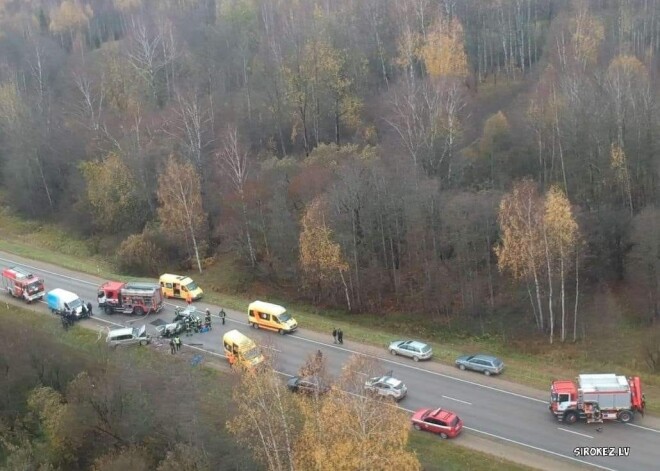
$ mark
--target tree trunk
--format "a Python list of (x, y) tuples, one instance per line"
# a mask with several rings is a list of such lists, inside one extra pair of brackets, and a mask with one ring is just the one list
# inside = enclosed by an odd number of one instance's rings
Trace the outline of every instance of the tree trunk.
[(578, 311), (579, 289), (579, 251), (580, 250), (576, 249), (575, 272), (576, 281), (575, 300), (574, 314), (573, 337), (573, 342), (576, 342), (577, 338), (577, 323)]
[(339, 270), (339, 272), (344, 289), (347, 305), (349, 312), (353, 311), (352, 310), (350, 299), (350, 295), (349, 290), (344, 277), (343, 274), (342, 270)]
[(256, 264), (256, 257), (255, 253), (251, 239), (251, 235), (249, 227), (249, 223), (247, 213), (247, 206), (245, 202), (243, 191), (241, 189), (240, 193), (243, 219), (245, 227), (246, 239), (251, 265), (253, 268)]
[(561, 343), (565, 342), (566, 335), (565, 330), (565, 317), (566, 319), (565, 310), (565, 289), (564, 266), (564, 256), (563, 247), (560, 246), (560, 271), (561, 287), (560, 285), (561, 293)]
[(550, 256), (549, 246), (548, 244), (546, 228), (544, 226), (543, 230), (546, 261), (547, 266), (548, 286), (548, 296), (549, 318), (550, 336), (549, 338), (550, 344), (553, 344), (554, 336), (554, 323), (553, 300), (553, 291), (552, 274)]

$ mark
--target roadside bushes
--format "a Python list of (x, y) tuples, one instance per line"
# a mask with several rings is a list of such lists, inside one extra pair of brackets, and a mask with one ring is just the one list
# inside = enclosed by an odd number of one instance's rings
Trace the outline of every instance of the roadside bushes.
[(117, 253), (117, 263), (119, 268), (122, 272), (140, 275), (157, 275), (164, 256), (162, 251), (155, 242), (151, 234), (145, 231), (139, 234), (134, 234), (130, 236), (122, 242)]

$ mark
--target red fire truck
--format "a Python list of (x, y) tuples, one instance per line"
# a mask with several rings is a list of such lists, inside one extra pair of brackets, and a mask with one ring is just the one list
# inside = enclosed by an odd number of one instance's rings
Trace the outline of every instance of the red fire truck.
[(26, 270), (16, 267), (7, 268), (2, 271), (2, 286), (11, 296), (23, 299), (29, 303), (35, 300), (41, 299), (45, 296), (44, 281)]
[(578, 376), (577, 381), (563, 380), (553, 381), (551, 388), (551, 400), (549, 408), (559, 421), (571, 424), (583, 419), (588, 423), (601, 423), (605, 420), (618, 420), (625, 423), (633, 421), (635, 411), (644, 414), (645, 401), (641, 388), (641, 381), (639, 377), (628, 377), (611, 374), (583, 374)]
[(141, 315), (159, 312), (163, 307), (163, 302), (162, 293), (159, 285), (147, 283), (137, 283), (133, 282), (127, 283), (112, 281), (108, 281), (99, 287), (98, 294), (98, 305), (108, 314), (112, 314), (116, 313)]

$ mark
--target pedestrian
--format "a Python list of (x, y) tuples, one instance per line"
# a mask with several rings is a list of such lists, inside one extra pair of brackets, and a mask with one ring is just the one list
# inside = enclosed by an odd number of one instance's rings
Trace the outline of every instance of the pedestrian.
[(337, 332), (337, 339), (339, 343), (339, 344), (343, 344), (343, 333), (340, 327)]
[(178, 335), (177, 334), (174, 338), (174, 342), (176, 349), (176, 351), (179, 351), (181, 347), (181, 341)]
[(174, 339), (170, 339), (170, 342), (169, 342), (171, 350), (171, 354), (175, 354), (176, 350)]
[(89, 317), (92, 317), (92, 311), (93, 307), (91, 302), (87, 302), (87, 308)]
[(222, 325), (225, 325), (225, 322), (226, 314), (224, 310), (224, 309), (221, 308), (219, 315), (220, 316), (222, 321)]
[(65, 331), (68, 331), (69, 323), (69, 322), (66, 316), (64, 315), (62, 315), (61, 319), (62, 325)]
[(206, 311), (205, 320), (205, 325), (210, 331), (211, 329), (211, 313), (209, 309), (207, 307)]
[(337, 336), (338, 332), (336, 326), (333, 330), (332, 334), (333, 336), (333, 343), (336, 344), (337, 342)]
[(192, 296), (190, 292), (187, 292), (186, 297), (186, 301), (188, 305), (191, 305), (192, 303)]

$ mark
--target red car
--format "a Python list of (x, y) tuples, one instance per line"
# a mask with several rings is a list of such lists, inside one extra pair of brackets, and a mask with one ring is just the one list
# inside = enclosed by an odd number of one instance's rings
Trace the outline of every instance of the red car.
[(463, 426), (463, 422), (455, 413), (439, 408), (437, 409), (422, 409), (418, 410), (413, 414), (412, 419), (413, 427), (417, 430), (423, 430), (438, 434), (444, 439), (456, 437), (461, 431)]

